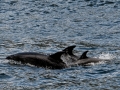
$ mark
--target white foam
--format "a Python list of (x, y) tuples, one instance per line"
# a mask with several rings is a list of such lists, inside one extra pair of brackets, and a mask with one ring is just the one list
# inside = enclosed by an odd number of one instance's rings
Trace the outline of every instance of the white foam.
[(106, 62), (104, 61), (100, 61), (96, 63), (93, 62), (91, 63), (86, 64), (88, 65), (92, 65), (93, 66), (97, 64), (104, 64)]
[(66, 63), (67, 66), (69, 66), (72, 62), (71, 56), (67, 55), (62, 54), (64, 55), (61, 56), (61, 60), (62, 59), (64, 63)]
[(108, 53), (103, 53), (99, 55), (98, 58), (106, 60), (111, 60), (116, 58), (116, 56), (112, 54)]

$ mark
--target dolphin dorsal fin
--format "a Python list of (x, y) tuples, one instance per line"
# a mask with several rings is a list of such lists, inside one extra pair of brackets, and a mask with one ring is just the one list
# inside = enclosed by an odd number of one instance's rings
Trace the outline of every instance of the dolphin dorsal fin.
[(66, 52), (62, 51), (59, 51), (61, 52), (57, 52), (53, 54), (52, 54), (48, 56), (51, 58), (51, 61), (56, 62), (63, 62), (61, 59), (61, 55)]
[(73, 51), (72, 53), (73, 49), (77, 46), (75, 45), (71, 45), (73, 46), (69, 46), (62, 51), (64, 51), (70, 55), (73, 55)]
[(83, 53), (80, 58), (80, 59), (84, 59), (88, 58), (86, 54), (87, 54), (88, 51), (87, 51), (83, 52)]

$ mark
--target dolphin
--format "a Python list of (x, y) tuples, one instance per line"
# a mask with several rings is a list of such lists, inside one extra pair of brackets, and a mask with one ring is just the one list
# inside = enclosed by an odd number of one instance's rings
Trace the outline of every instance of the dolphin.
[(72, 53), (73, 49), (77, 46), (74, 45), (73, 46), (69, 46), (61, 51), (53, 54), (51, 55), (46, 55), (34, 52), (24, 52), (11, 55), (6, 57), (6, 59), (15, 61), (20, 62), (23, 64), (29, 64), (34, 65), (38, 67), (45, 67), (55, 69), (59, 69), (67, 67), (66, 64), (62, 58), (61, 60), (61, 57), (64, 53), (64, 55), (68, 54), (73, 57), (77, 57)]
[(62, 50), (66, 53), (62, 54), (61, 59), (65, 62), (68, 67), (69, 67), (70, 64), (78, 60), (80, 58), (74, 54), (73, 53), (73, 49), (77, 46), (75, 45), (71, 45), (73, 46), (69, 46), (66, 48)]
[(105, 60), (97, 58), (92, 58), (87, 56), (88, 51), (87, 51), (83, 52), (83, 53), (78, 60), (72, 63), (71, 66), (80, 65), (87, 65), (91, 63), (97, 63), (102, 61), (106, 61)]
[(71, 45), (73, 46), (69, 46), (62, 51), (65, 51), (64, 56), (65, 57), (71, 59), (72, 62), (78, 60), (80, 58), (74, 54), (73, 53), (73, 49), (77, 46), (75, 45)]
[(34, 65), (38, 67), (41, 67), (53, 69), (62, 69), (66, 67), (66, 65), (61, 58), (61, 55), (66, 52), (62, 51), (59, 51), (61, 52), (57, 52), (55, 53), (50, 55), (46, 55), (38, 53), (32, 52), (26, 52), (14, 54), (6, 57), (6, 59), (20, 62), (24, 64), (29, 64)]
[(76, 57), (73, 53), (73, 49), (77, 46), (75, 45), (71, 45), (73, 46), (68, 46), (68, 47), (62, 50), (63, 51), (64, 51), (68, 54), (74, 57)]

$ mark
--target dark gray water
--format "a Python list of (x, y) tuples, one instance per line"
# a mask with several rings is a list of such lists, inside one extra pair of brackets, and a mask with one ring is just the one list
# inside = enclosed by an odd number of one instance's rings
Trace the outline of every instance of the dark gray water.
[[(120, 0), (0, 0), (0, 90), (52, 90), (111, 90), (119, 90), (120, 88), (120, 28)], [(47, 53), (53, 53), (60, 50), (70, 45), (77, 45), (74, 52), (79, 56), (83, 51), (88, 50), (90, 51), (88, 55), (92, 57), (96, 57), (105, 59), (109, 59), (112, 61), (105, 63), (95, 64), (90, 66), (82, 67), (84, 66), (73, 67), (60, 70), (52, 70), (40, 68), (28, 65), (14, 64), (9, 63), (5, 58), (6, 56), (20, 52), (28, 51)]]

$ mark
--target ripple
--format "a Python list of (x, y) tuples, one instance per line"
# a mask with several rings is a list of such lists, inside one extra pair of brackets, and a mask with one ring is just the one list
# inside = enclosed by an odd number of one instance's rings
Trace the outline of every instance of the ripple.
[(103, 6), (111, 4), (114, 4), (116, 2), (114, 0), (112, 1), (100, 0), (84, 0), (90, 3), (87, 5), (92, 7), (93, 6)]
[[(68, 89), (72, 90), (76, 89), (87, 90), (101, 89), (102, 90), (106, 89), (119, 90), (120, 86), (119, 84), (120, 62), (119, 58), (120, 54), (120, 41), (119, 43), (120, 37), (120, 32), (119, 28), (120, 24), (120, 11), (119, 13), (120, 5), (120, 1), (116, 0), (25, 0), (1, 0), (0, 5), (1, 8), (0, 13), (0, 39), (1, 37), (0, 44), (0, 72), (1, 70), (0, 78), (1, 82), (0, 83), (0, 89), (2, 90), (25, 89), (23, 90), (30, 89), (28, 90), (35, 89), (57, 89), (64, 90)], [(28, 65), (11, 64), (4, 58), (8, 55), (15, 53), (27, 51), (36, 52), (49, 53), (53, 53), (71, 45), (76, 45), (75, 52), (80, 55), (84, 50), (91, 50), (90, 55), (105, 59), (112, 59), (111, 62), (102, 63), (89, 66), (82, 66), (72, 67), (60, 70), (52, 70), (40, 68)]]
[(12, 78), (10, 76), (4, 73), (0, 73), (0, 80)]

